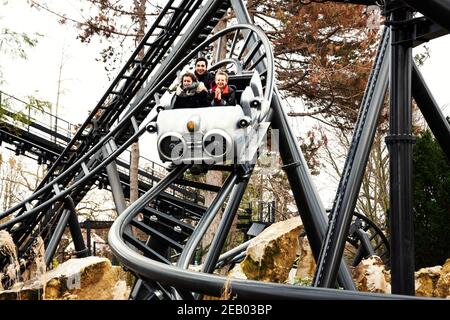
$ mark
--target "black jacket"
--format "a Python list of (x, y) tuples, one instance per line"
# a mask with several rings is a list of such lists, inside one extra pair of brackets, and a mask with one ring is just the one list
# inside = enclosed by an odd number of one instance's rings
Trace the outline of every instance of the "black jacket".
[(222, 92), (220, 101), (218, 101), (214, 99), (216, 86), (213, 88), (209, 97), (212, 106), (232, 106), (236, 105), (236, 100), (235, 91), (232, 87), (228, 85), (224, 92)]
[(205, 87), (202, 83), (199, 83), (194, 92), (191, 90), (182, 89), (180, 85), (177, 89), (175, 97), (174, 95), (175, 100), (173, 104), (173, 109), (182, 108), (190, 108), (205, 107), (209, 106), (208, 99), (208, 93)]
[(209, 90), (213, 88), (214, 80), (214, 74), (211, 74), (213, 73), (207, 71), (201, 75), (198, 75), (195, 71), (194, 73), (197, 78), (197, 81), (201, 82), (205, 83), (204, 84), (208, 91)]

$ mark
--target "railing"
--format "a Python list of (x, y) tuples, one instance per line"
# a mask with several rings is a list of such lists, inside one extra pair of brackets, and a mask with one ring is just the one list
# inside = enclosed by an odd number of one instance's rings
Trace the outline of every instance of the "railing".
[(277, 209), (276, 205), (276, 201), (272, 201), (254, 200), (256, 201), (251, 201), (247, 204), (253, 213), (254, 208), (256, 207), (256, 214), (257, 212), (256, 219), (252, 213), (252, 221), (256, 222), (273, 223), (286, 220), (292, 217), (292, 215), (283, 212)]
[(27, 102), (2, 91), (0, 91), (0, 102), (2, 113), (1, 121), (9, 124), (15, 127), (38, 136), (61, 146), (66, 146), (76, 132), (76, 126), (44, 110), (48, 104), (44, 103), (45, 107), (39, 108), (33, 105), (33, 102)]
[[(63, 147), (67, 146), (68, 142), (72, 139), (77, 129), (77, 126), (40, 108), (35, 107), (32, 103), (24, 101), (0, 90), (0, 103), (3, 117), (0, 120), (13, 126), (21, 129), (58, 144)], [(139, 161), (143, 168), (151, 174), (161, 178), (165, 176), (166, 169), (161, 165), (147, 158), (141, 156)], [(127, 150), (118, 158), (127, 163), (129, 162), (129, 156), (130, 152)], [(18, 120), (13, 116), (18, 114), (20, 115)], [(11, 103), (12, 100), (16, 103)]]
[[(150, 174), (150, 175), (158, 178), (162, 178), (166, 175), (167, 171), (165, 167), (145, 157), (140, 156), (139, 161), (139, 168)], [(130, 160), (131, 153), (128, 149), (119, 156), (117, 160), (123, 161), (128, 164)], [(139, 178), (151, 185), (153, 184), (151, 179), (147, 177), (140, 175)], [(120, 170), (129, 174), (129, 170), (125, 170), (125, 167)]]
[[(54, 143), (64, 148), (66, 147), (76, 133), (77, 126), (46, 111), (42, 108), (35, 107), (32, 102), (27, 102), (4, 92), (0, 90), (0, 109), (1, 113), (0, 121), (44, 139)], [(139, 175), (139, 180), (152, 187), (155, 181), (148, 176), (151, 176), (160, 179), (164, 178), (167, 174), (165, 167), (145, 157), (140, 156), (139, 161), (140, 174)], [(130, 151), (126, 149), (117, 159), (125, 164), (117, 166), (119, 171), (129, 176), (129, 168), (125, 167), (130, 164)], [(195, 193), (192, 188), (181, 186), (175, 188), (171, 188), (169, 193), (180, 198), (185, 198), (187, 197), (178, 191), (181, 189)]]

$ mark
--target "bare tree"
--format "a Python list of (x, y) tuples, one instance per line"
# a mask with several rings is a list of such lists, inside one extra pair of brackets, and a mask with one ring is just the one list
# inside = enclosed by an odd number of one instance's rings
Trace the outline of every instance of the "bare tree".
[[(383, 228), (386, 227), (386, 213), (389, 207), (389, 195), (388, 191), (389, 179), (389, 164), (388, 151), (384, 142), (385, 132), (378, 130), (373, 143), (364, 175), (358, 199), (356, 205), (356, 211), (365, 215), (379, 226)], [(323, 153), (329, 179), (333, 179), (336, 185), (337, 185), (341, 176), (343, 166), (345, 162), (350, 144), (350, 135), (340, 130), (336, 129), (331, 132), (334, 138), (333, 141), (328, 141), (324, 144)]]
[[(14, 205), (26, 198), (37, 186), (39, 182), (45, 175), (45, 166), (41, 165), (37, 167), (31, 167), (25, 164), (22, 159), (7, 152), (0, 153), (0, 204), (2, 211), (5, 211)], [(10, 219), (7, 216), (5, 220)]]
[(302, 98), (307, 111), (302, 113), (291, 111), (290, 116), (308, 116), (315, 117), (320, 116), (321, 120), (336, 128), (351, 129), (356, 120), (359, 104), (363, 96), (367, 78), (370, 71), (376, 48), (375, 44), (379, 36), (376, 29), (368, 28), (368, 19), (372, 13), (365, 6), (331, 3), (327, 2), (323, 3), (281, 0), (253, 0), (249, 9), (253, 13), (255, 22), (263, 24), (274, 47), (274, 54), (276, 59), (278, 87), (286, 97)]
[(77, 3), (72, 5), (78, 14), (65, 12), (68, 11), (67, 7), (62, 7), (54, 3), (49, 4), (46, 0), (27, 0), (30, 6), (36, 9), (50, 13), (62, 24), (72, 25), (79, 32), (77, 37), (81, 42), (90, 43), (93, 39), (98, 38), (103, 46), (100, 52), (100, 56), (99, 60), (105, 63), (105, 68), (109, 73), (122, 65), (124, 59), (128, 59), (131, 42), (135, 43), (141, 39), (143, 34), (142, 32), (149, 20), (157, 16), (161, 8), (145, 0), (89, 0)]
[[(27, 59), (27, 49), (35, 47), (37, 45), (39, 37), (43, 36), (35, 32), (32, 36), (26, 33), (17, 32), (11, 29), (3, 26), (0, 30), (0, 57), (4, 56), (4, 57), (8, 56), (14, 58)], [(0, 84), (4, 81), (2, 72), (1, 63), (0, 66)], [(2, 4), (6, 6), (6, 3)]]
[[(131, 147), (130, 160), (130, 193), (129, 202), (132, 203), (136, 201), (139, 197), (138, 184), (139, 180), (138, 176), (140, 152), (139, 147), (139, 142), (134, 142)], [(138, 23), (137, 26), (137, 34), (135, 38), (136, 43), (138, 43), (143, 39), (145, 35), (146, 17), (146, 0), (134, 0), (135, 11), (137, 18)], [(139, 55), (142, 60), (144, 56), (144, 52), (142, 49)]]
[[(82, 42), (89, 43), (95, 36), (99, 37), (102, 41), (106, 41), (107, 45), (100, 52), (102, 61), (109, 66), (104, 67), (109, 71), (114, 70), (118, 64), (123, 60), (118, 56), (120, 51), (117, 47), (129, 50), (127, 39), (132, 39), (135, 46), (142, 40), (145, 35), (145, 31), (149, 18), (154, 17), (160, 9), (159, 7), (151, 4), (145, 0), (138, 0), (128, 1), (120, 0), (116, 1), (102, 0), (88, 0), (84, 4), (80, 4), (80, 12), (84, 13), (77, 17), (67, 15), (67, 14), (49, 6), (46, 1), (27, 0), (32, 7), (51, 13), (57, 18), (61, 24), (72, 23), (79, 32), (78, 39)], [(138, 172), (140, 152), (139, 147), (139, 142), (134, 142), (131, 147), (130, 160), (130, 187), (129, 202), (132, 203), (139, 197), (138, 190)], [(143, 59), (144, 51), (141, 51), (139, 56)], [(148, 9), (152, 9), (150, 13)]]

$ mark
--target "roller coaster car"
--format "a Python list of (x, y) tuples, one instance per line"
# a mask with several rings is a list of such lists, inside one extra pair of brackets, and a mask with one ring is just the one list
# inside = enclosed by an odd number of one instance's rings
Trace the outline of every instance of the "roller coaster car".
[(248, 85), (240, 96), (240, 103), (234, 106), (217, 106), (202, 108), (160, 109), (156, 122), (150, 123), (147, 127), (147, 131), (157, 133), (157, 147), (161, 161), (170, 161), (175, 164), (196, 164), (203, 163), (208, 164), (241, 163), (252, 160), (262, 134), (266, 132), (269, 123), (263, 121), (269, 109), (269, 104), (263, 97), (263, 87), (258, 73), (254, 72)]

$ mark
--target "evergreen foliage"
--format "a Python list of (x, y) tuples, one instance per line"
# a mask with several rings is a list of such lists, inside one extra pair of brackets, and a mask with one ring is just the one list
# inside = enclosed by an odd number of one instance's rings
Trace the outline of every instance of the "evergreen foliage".
[(422, 267), (438, 265), (443, 265), (446, 259), (450, 257), (450, 164), (438, 143), (432, 136), (430, 131), (426, 129), (417, 140), (414, 150), (414, 188), (413, 192), (414, 214), (415, 242), (415, 264), (416, 270)]

